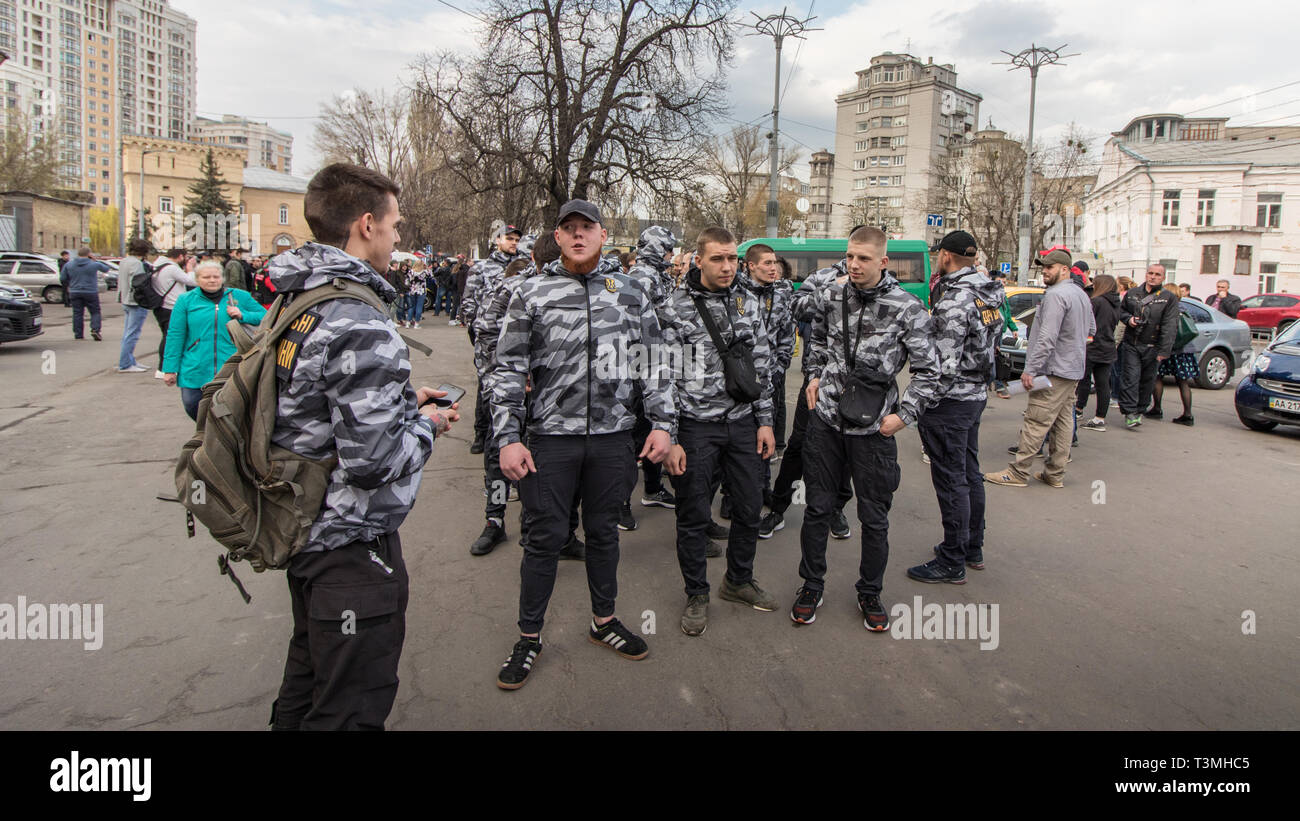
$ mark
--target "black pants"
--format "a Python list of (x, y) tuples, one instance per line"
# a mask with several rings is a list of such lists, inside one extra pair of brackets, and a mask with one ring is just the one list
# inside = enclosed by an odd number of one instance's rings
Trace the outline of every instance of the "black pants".
[[(641, 462), (641, 468), (644, 479), (644, 494), (649, 497), (663, 490), (662, 479), (662, 466), (644, 458)], [(638, 415), (636, 425), (633, 430), (635, 453), (639, 454), (643, 450), (646, 440), (653, 429), (652, 423), (642, 415)], [(635, 474), (632, 480), (630, 494), (635, 488)]]
[(487, 493), (485, 505), (485, 519), (495, 519), (503, 525), (511, 482), (505, 477), (500, 468), (499, 450), (493, 438), (485, 442), (484, 455), (484, 487)]
[(1118, 347), (1119, 357), (1122, 367), (1119, 399), (1121, 412), (1127, 415), (1137, 414), (1147, 409), (1151, 400), (1158, 367), (1157, 350), (1154, 345), (1136, 345), (1123, 342)]
[(84, 325), (83, 310), (89, 312), (91, 330), (98, 333), (101, 329), (101, 310), (98, 293), (73, 293), (69, 296), (72, 311), (73, 333), (75, 339), (82, 339), (84, 335)]
[(773, 404), (773, 423), (775, 447), (779, 449), (786, 447), (787, 441), (786, 436), (787, 406), (785, 381), (786, 371), (779, 369), (772, 374)]
[(901, 476), (897, 460), (897, 444), (894, 438), (880, 435), (846, 435), (836, 431), (814, 412), (808, 424), (804, 470), (808, 502), (800, 535), (802, 556), (798, 571), (808, 589), (823, 590), (826, 567), (826, 549), (831, 516), (838, 507), (844, 470), (849, 468), (857, 501), (857, 512), (861, 528), (861, 553), (857, 591), (863, 594), (880, 594), (888, 556), (888, 516)]
[(613, 615), (617, 590), (617, 571), (619, 552), (617, 527), (621, 508), (628, 497), (630, 477), (635, 475), (635, 459), (631, 431), (587, 436), (546, 435), (533, 437), (530, 448), (537, 471), (519, 480), (520, 498), (530, 525), (521, 566), (519, 625), (521, 633), (539, 633), (553, 588), (559, 553), (568, 540), (571, 508), (577, 491), (581, 493), (583, 526), (586, 539), (586, 569), (593, 614), (598, 617)]
[(491, 419), (489, 396), (484, 393), (482, 377), (478, 382), (475, 410), (474, 425), (475, 438), (486, 440), (490, 433)]
[(154, 309), (153, 313), (161, 331), (161, 339), (158, 352), (159, 356), (159, 360), (157, 366), (158, 371), (162, 369), (170, 317), (172, 310), (162, 307)]
[(727, 551), (727, 579), (736, 585), (751, 581), (761, 506), (761, 491), (757, 482), (761, 461), (757, 452), (757, 424), (752, 414), (735, 422), (704, 422), (685, 417), (679, 417), (678, 441), (686, 453), (686, 472), (670, 479), (677, 495), (676, 512), (677, 554), (687, 596), (708, 593), (706, 554), (708, 543), (707, 529), (711, 519), (711, 483), (720, 465), (731, 502), (731, 523)]
[(985, 519), (985, 490), (978, 456), (980, 419), (985, 407), (985, 400), (957, 401), (944, 399), (927, 411), (918, 422), (920, 436), (930, 460), (931, 475), (940, 511), (944, 535), (940, 550), (942, 560), (951, 566), (962, 567), (970, 554), (982, 555)]
[(293, 628), (281, 689), (273, 707), (272, 724), (277, 729), (328, 730), (361, 729), (382, 730), (398, 689), (397, 669), (404, 640), (409, 583), (398, 534), (394, 532), (371, 542), (356, 542), (333, 550), (299, 554), (292, 559), (286, 573), (292, 602)]
[(1112, 363), (1095, 362), (1089, 361), (1085, 363), (1085, 372), (1077, 387), (1077, 394), (1076, 408), (1081, 412), (1085, 410), (1090, 396), (1090, 389), (1094, 384), (1097, 398), (1095, 416), (1104, 420), (1110, 403), (1111, 395), (1111, 375)]
[[(796, 405), (792, 430), (770, 498), (766, 503), (773, 512), (784, 514), (792, 502), (794, 482), (805, 476), (804, 458), (808, 424), (811, 413), (807, 407), (806, 392), (810, 380), (805, 373)], [(839, 502), (836, 509), (842, 509), (852, 496), (850, 488), (850, 473), (846, 464), (843, 474), (838, 498)]]

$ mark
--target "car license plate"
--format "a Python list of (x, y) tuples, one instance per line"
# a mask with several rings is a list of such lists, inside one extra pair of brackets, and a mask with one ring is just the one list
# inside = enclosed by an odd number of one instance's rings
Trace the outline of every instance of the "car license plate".
[(35, 317), (33, 320), (33, 327), (40, 327), (42, 324), (42, 317)]
[(1269, 397), (1269, 408), (1295, 413), (1300, 413), (1300, 400), (1293, 400), (1274, 397)]

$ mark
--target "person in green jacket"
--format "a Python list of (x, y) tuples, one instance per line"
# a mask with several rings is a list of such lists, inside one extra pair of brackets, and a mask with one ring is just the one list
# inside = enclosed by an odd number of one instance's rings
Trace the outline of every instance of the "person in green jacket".
[(199, 287), (186, 292), (176, 299), (168, 328), (162, 368), (167, 386), (179, 384), (183, 406), (190, 417), (196, 420), (202, 386), (209, 382), (236, 349), (225, 324), (232, 318), (246, 325), (258, 325), (267, 311), (246, 290), (225, 286), (222, 265), (214, 259), (202, 263), (195, 269), (195, 278)]

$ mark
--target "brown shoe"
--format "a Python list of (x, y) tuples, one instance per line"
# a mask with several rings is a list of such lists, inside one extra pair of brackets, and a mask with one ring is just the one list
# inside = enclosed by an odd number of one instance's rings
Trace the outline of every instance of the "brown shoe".
[(1045, 471), (1040, 471), (1034, 474), (1033, 478), (1046, 484), (1054, 488), (1060, 489), (1064, 487), (1062, 480), (1053, 480), (1048, 477)]
[(1000, 485), (1016, 487), (1027, 487), (1027, 482), (1017, 478), (1007, 470), (1000, 472), (992, 472), (984, 474), (984, 480), (987, 482)]

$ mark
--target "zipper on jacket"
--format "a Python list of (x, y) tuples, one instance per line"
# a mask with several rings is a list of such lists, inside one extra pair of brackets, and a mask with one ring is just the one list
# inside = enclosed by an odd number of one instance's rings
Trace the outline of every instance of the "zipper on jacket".
[(213, 379), (217, 372), (219, 321), (220, 313), (220, 301), (214, 305), (214, 328), (213, 351)]
[(587, 329), (586, 356), (587, 364), (586, 431), (586, 435), (590, 437), (590, 421), (592, 405), (591, 398), (592, 379), (591, 374), (591, 358), (592, 334), (589, 278), (583, 274), (583, 281), (586, 312)]

